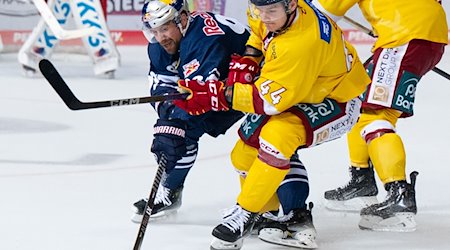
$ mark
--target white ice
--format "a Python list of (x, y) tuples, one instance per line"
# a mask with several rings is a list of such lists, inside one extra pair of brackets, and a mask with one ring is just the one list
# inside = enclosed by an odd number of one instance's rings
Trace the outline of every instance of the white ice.
[[(115, 250), (132, 249), (140, 225), (130, 222), (132, 202), (148, 196), (157, 165), (149, 151), (156, 114), (148, 104), (71, 112), (42, 77), (25, 78), (14, 54), (0, 54), (0, 249), (41, 250)], [(311, 189), (309, 200), (314, 202), (313, 216), (318, 235), (319, 248), (324, 250), (377, 249), (409, 250), (414, 249), (450, 249), (450, 158), (450, 113), (449, 109), (450, 81), (430, 71), (421, 81), (417, 92), (414, 118), (399, 121), (398, 130), (404, 141), (407, 153), (407, 172), (416, 170), (420, 173), (417, 179), (418, 229), (411, 233), (379, 233), (360, 230), (357, 225), (359, 214), (330, 212), (323, 207), (323, 191), (343, 185), (348, 179), (347, 168), (348, 164), (346, 138), (303, 151), (302, 158), (308, 169)], [(237, 138), (237, 126), (216, 140), (206, 136), (201, 139), (198, 159), (186, 181), (182, 206), (176, 217), (149, 223), (141, 249), (170, 250), (194, 250), (209, 249), (212, 228), (220, 222), (221, 210), (233, 205), (239, 188), (237, 176), (230, 163), (229, 154)], [(80, 100), (89, 101), (148, 95), (147, 77), (148, 65), (145, 47), (120, 47), (122, 65), (115, 80), (94, 77), (91, 63), (86, 56), (56, 54), (52, 61)], [(270, 245), (255, 238), (248, 238), (242, 250), (287, 249), (283, 247)], [(447, 52), (438, 67), (450, 73), (450, 53)], [(369, 56), (370, 47), (361, 45), (358, 49), (363, 60)], [(382, 189), (378, 199), (383, 199), (385, 193)]]

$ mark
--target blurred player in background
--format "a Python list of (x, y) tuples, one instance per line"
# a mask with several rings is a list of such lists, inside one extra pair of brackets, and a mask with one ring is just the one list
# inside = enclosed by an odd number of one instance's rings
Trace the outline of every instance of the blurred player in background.
[[(106, 0), (95, 0), (91, 1), (85, 0), (49, 0), (48, 5), (60, 24), (64, 27), (68, 27), (69, 22), (79, 28), (95, 27), (95, 31), (93, 34), (83, 37), (82, 40), (84, 47), (93, 63), (94, 75), (105, 75), (109, 78), (114, 78), (114, 73), (120, 65), (120, 56), (115, 44), (112, 39), (105, 20)], [(25, 75), (30, 76), (35, 75), (37, 70), (39, 61), (44, 58), (49, 59), (60, 41), (53, 33), (42, 17), (41, 19), (18, 53), (18, 60), (24, 70)]]
[[(366, 67), (373, 81), (363, 96), (363, 107), (360, 119), (347, 136), (350, 159), (350, 181), (342, 187), (325, 192), (328, 207), (337, 210), (361, 210), (360, 228), (379, 231), (412, 231), (416, 229), (415, 215), (417, 211), (414, 185), (417, 172), (411, 173), (411, 183), (406, 182), (406, 157), (403, 143), (395, 128), (399, 118), (412, 117), (417, 85), (422, 76), (432, 69), (440, 60), (444, 52), (444, 48), (448, 41), (448, 29), (444, 10), (440, 4), (433, 0), (417, 0), (413, 1), (401, 0), (393, 1), (371, 0), (345, 0), (341, 1), (325, 0), (313, 0), (314, 5), (336, 21), (342, 16), (356, 3), (378, 37), (373, 47), (374, 57)], [(388, 194), (385, 200), (379, 203), (376, 198), (378, 191), (374, 177), (373, 169), (374, 167)]]
[(0, 34), (0, 53), (3, 49), (3, 42)]

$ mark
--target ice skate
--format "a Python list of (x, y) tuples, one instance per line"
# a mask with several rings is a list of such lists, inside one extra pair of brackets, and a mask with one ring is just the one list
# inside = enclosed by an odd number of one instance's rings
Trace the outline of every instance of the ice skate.
[(270, 211), (266, 212), (260, 216), (259, 217), (257, 221), (256, 221), (252, 230), (251, 235), (258, 235), (260, 230), (270, 223), (273, 223), (274, 219), (272, 218), (277, 218), (279, 211), (277, 210), (275, 211)]
[(235, 205), (224, 213), (223, 222), (219, 225), (214, 228), (212, 234), (214, 238), (210, 246), (210, 250), (224, 250), (228, 249), (237, 250), (241, 249), (243, 244), (243, 240), (246, 236), (250, 235), (255, 223), (259, 218), (259, 214), (250, 212), (244, 209), (240, 205)]
[(360, 229), (378, 231), (401, 232), (408, 232), (415, 231), (416, 227), (415, 214), (417, 213), (417, 209), (415, 197), (415, 183), (418, 172), (415, 171), (410, 174), (411, 184), (409, 184), (405, 181), (397, 181), (385, 184), (385, 188), (388, 193), (385, 201), (372, 205), (361, 210), (361, 218), (359, 224)]
[(107, 79), (115, 79), (115, 73), (116, 71), (114, 70), (110, 70), (112, 71), (105, 72), (104, 75)]
[(314, 226), (311, 212), (313, 205), (311, 202), (308, 209), (298, 209), (291, 211), (286, 215), (278, 218), (272, 218), (272, 222), (264, 225), (264, 227), (259, 230), (259, 238), (268, 243), (304, 249), (313, 249), (318, 247), (316, 241), (316, 231)]
[(24, 65), (22, 65), (23, 72), (24, 76), (31, 78), (35, 77), (37, 74), (36, 68), (35, 70), (34, 68)]
[[(159, 218), (175, 214), (182, 203), (182, 193), (183, 187), (180, 187), (174, 190), (169, 189), (161, 185), (160, 185), (157, 192), (155, 199), (154, 204), (150, 218), (153, 219)], [(136, 223), (141, 223), (144, 213), (146, 204), (148, 200), (146, 197), (146, 199), (142, 199), (134, 203), (132, 208), (134, 213), (131, 220)]]
[(351, 179), (345, 186), (332, 190), (326, 191), (324, 194), (326, 208), (331, 210), (340, 211), (359, 212), (363, 208), (378, 203), (377, 197), (378, 191), (374, 175), (373, 169), (371, 166), (368, 168), (360, 168), (350, 167), (349, 170)]

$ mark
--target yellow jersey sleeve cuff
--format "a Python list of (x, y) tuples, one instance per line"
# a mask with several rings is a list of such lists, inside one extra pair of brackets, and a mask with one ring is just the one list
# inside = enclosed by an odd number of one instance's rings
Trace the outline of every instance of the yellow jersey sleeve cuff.
[(250, 113), (255, 113), (254, 107), (253, 104), (253, 85), (249, 84), (235, 83), (233, 87), (233, 91), (232, 108), (235, 110), (237, 110)]

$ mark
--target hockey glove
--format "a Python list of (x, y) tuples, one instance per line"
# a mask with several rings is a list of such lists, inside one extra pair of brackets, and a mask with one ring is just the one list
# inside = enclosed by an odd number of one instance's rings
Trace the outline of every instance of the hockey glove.
[(196, 80), (179, 80), (178, 84), (181, 89), (181, 92), (190, 93), (186, 100), (174, 100), (174, 104), (187, 112), (191, 115), (198, 115), (203, 114), (211, 110), (216, 111), (225, 111), (229, 110), (229, 106), (225, 98), (225, 90), (223, 82), (215, 80), (209, 80), (205, 82), (199, 82)]
[(154, 139), (151, 148), (151, 152), (155, 154), (157, 161), (159, 161), (163, 153), (166, 157), (167, 161), (166, 168), (166, 172), (169, 173), (176, 165), (177, 161), (181, 159), (186, 152), (185, 127), (186, 127), (185, 123), (181, 120), (177, 119), (170, 120), (164, 119), (158, 119), (154, 127)]
[(228, 76), (227, 85), (232, 85), (236, 82), (238, 82), (246, 84), (250, 84), (254, 83), (255, 78), (259, 71), (259, 67), (257, 63), (249, 58), (240, 56), (236, 54), (232, 54), (229, 66), (229, 71)]

